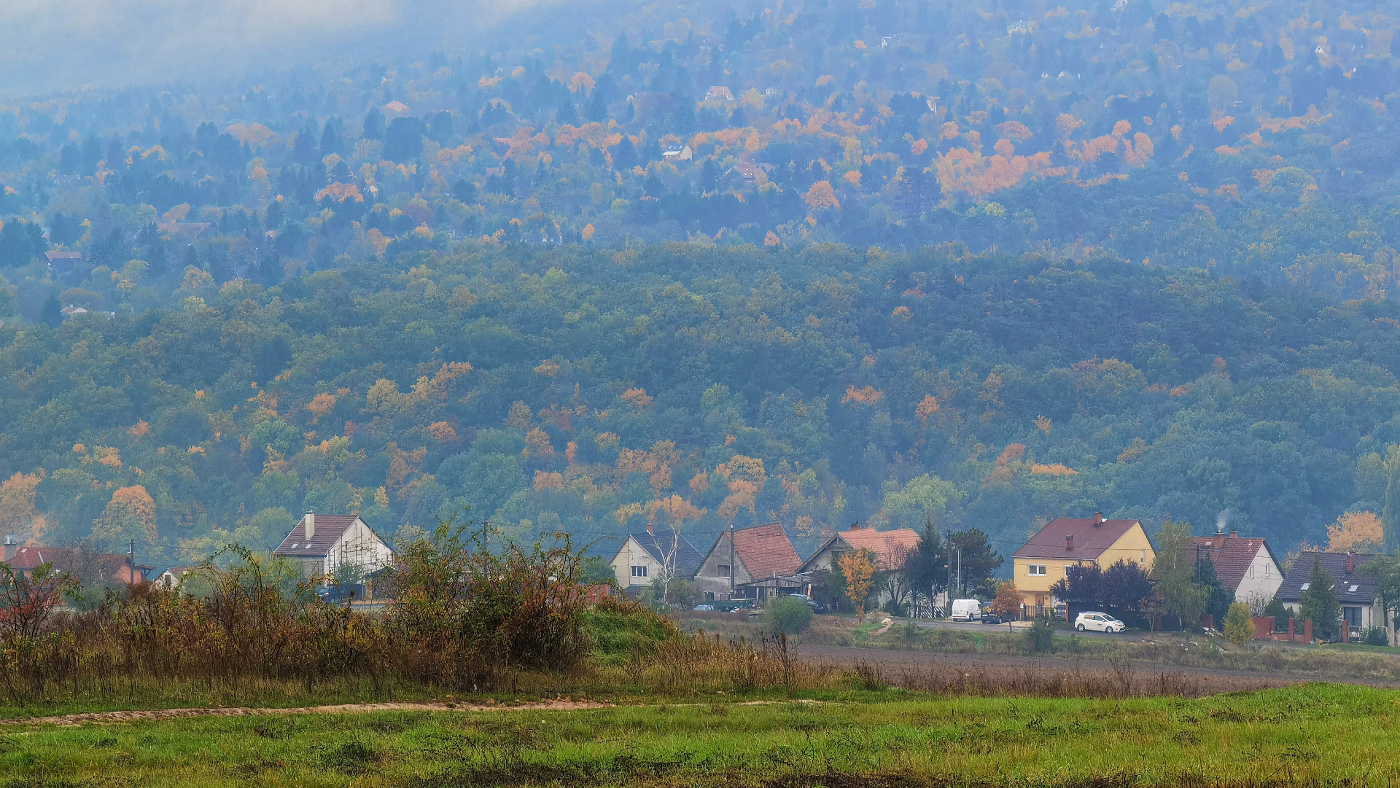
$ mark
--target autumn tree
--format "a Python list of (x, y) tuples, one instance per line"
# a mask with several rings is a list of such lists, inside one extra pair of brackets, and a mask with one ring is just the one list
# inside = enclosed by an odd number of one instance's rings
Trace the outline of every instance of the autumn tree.
[(1020, 593), (1013, 581), (1005, 581), (998, 585), (995, 597), (988, 607), (990, 611), (1002, 618), (1007, 620), (1009, 629), (1012, 618), (1019, 615), (1022, 603)]
[(99, 517), (94, 523), (92, 534), (98, 542), (114, 549), (124, 546), (129, 539), (138, 539), (147, 544), (153, 544), (157, 538), (156, 508), (152, 498), (142, 485), (118, 488)]
[(1371, 553), (1381, 549), (1385, 539), (1384, 530), (1380, 517), (1369, 511), (1345, 513), (1338, 518), (1336, 522), (1328, 526), (1328, 552), (1352, 552)]
[(844, 577), (847, 595), (856, 608), (859, 622), (863, 623), (866, 600), (873, 586), (873, 579), (877, 569), (875, 557), (867, 548), (843, 553), (837, 558), (837, 565)]
[(1244, 646), (1252, 641), (1255, 633), (1253, 622), (1248, 604), (1236, 602), (1230, 605), (1225, 617), (1222, 631), (1227, 639), (1239, 646)]

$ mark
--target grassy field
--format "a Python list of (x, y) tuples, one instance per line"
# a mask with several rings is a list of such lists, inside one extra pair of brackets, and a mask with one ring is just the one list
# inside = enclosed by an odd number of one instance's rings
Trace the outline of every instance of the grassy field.
[(140, 785), (145, 786), (280, 786), (667, 785), (682, 786), (1121, 785), (1390, 785), (1400, 774), (1400, 731), (1395, 725), (1400, 699), (1393, 691), (1320, 684), (1191, 700), (1164, 698), (1112, 700), (941, 699), (890, 690), (834, 696), (823, 702), (775, 702), (749, 706), (725, 701), (662, 705), (638, 705), (588, 711), (396, 712), (348, 715), (218, 718), (73, 727), (17, 725), (0, 729), (0, 786)]

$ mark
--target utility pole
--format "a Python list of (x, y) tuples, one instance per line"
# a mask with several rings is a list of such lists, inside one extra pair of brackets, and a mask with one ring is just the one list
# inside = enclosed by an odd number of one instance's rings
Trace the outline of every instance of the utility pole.
[(733, 601), (735, 586), (735, 560), (734, 525), (732, 520), (729, 527), (729, 543), (730, 553), (729, 576), (729, 599)]
[(961, 547), (958, 547), (956, 552), (957, 570), (957, 593), (961, 596), (963, 587), (962, 582), (961, 555), (962, 551)]

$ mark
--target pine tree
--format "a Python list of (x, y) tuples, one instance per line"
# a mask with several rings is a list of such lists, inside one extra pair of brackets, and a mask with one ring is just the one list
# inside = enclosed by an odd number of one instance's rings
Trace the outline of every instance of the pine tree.
[(1321, 566), (1320, 559), (1314, 553), (1314, 562), (1307, 588), (1302, 592), (1300, 600), (1301, 616), (1305, 619), (1311, 619), (1313, 623), (1313, 633), (1316, 638), (1330, 639), (1336, 635), (1341, 614), (1341, 610), (1335, 578)]

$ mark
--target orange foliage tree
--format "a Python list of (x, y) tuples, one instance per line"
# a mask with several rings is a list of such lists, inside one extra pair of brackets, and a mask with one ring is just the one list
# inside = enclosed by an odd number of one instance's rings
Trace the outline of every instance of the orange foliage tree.
[(873, 579), (877, 569), (875, 557), (867, 548), (840, 554), (837, 559), (837, 565), (843, 576), (846, 586), (846, 595), (856, 607), (859, 622), (863, 623), (865, 612), (865, 604), (873, 585)]
[(115, 545), (128, 539), (141, 537), (148, 544), (156, 542), (157, 536), (156, 508), (153, 499), (143, 486), (137, 485), (117, 489), (101, 515), (94, 523), (93, 534), (103, 540)]
[(814, 211), (840, 207), (831, 183), (826, 179), (813, 184), (804, 196), (804, 200), (808, 207)]

